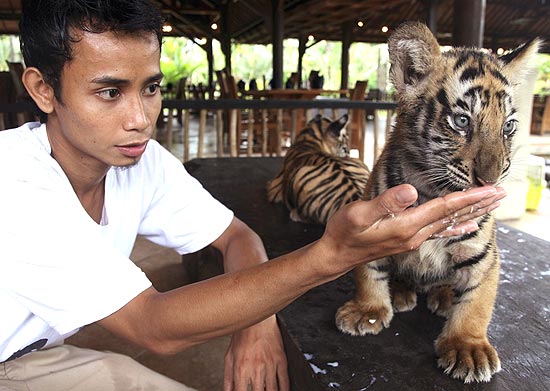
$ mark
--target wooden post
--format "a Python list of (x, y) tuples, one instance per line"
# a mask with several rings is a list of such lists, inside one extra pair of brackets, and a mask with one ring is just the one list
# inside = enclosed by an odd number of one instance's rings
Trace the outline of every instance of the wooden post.
[(188, 109), (181, 112), (184, 117), (183, 136), (183, 158), (184, 162), (189, 160), (189, 147), (190, 125), (190, 110)]
[(203, 155), (204, 143), (204, 136), (206, 124), (207, 110), (205, 109), (201, 109), (203, 110), (200, 110), (199, 122), (198, 139), (198, 146), (197, 157), (202, 159)]
[(483, 47), (484, 24), (485, 16), (486, 0), (454, 0), (453, 44), (455, 46)]
[(170, 109), (168, 111), (168, 115), (166, 131), (166, 145), (168, 150), (172, 153), (173, 137), (173, 111), (174, 110)]
[(439, 0), (426, 0), (426, 12), (427, 10), (426, 19), (426, 23), (429, 28), (434, 35), (437, 33), (437, 8)]
[(229, 21), (231, 13), (231, 1), (229, 1), (224, 4), (222, 8), (220, 24), (221, 36), (221, 49), (224, 54), (225, 58), (225, 67), (229, 74), (231, 74), (231, 33), (229, 27)]
[(231, 109), (229, 112), (229, 139), (230, 157), (238, 157), (237, 144), (237, 113), (235, 109)]
[(214, 99), (214, 90), (215, 92), (214, 83), (214, 60), (213, 56), (212, 37), (208, 37), (205, 46), (208, 64), (208, 87), (207, 85), (208, 97), (210, 99)]
[(217, 110), (216, 119), (216, 132), (217, 156), (219, 157), (223, 157), (223, 114), (222, 110)]
[(267, 121), (267, 110), (262, 108), (261, 112), (262, 124), (262, 156), (266, 156), (267, 155), (268, 143), (268, 139), (269, 135)]
[(281, 156), (282, 154), (282, 140), (283, 118), (283, 109), (277, 109), (276, 138), (276, 156)]
[(298, 77), (298, 88), (302, 88), (303, 86), (303, 57), (306, 51), (306, 43), (307, 41), (305, 35), (300, 35), (299, 39), (298, 56), (298, 65), (297, 69)]
[(283, 50), (284, 28), (284, 7), (283, 9), (284, 1), (282, 0), (272, 0), (272, 16), (273, 28), (272, 32), (273, 44), (273, 82), (272, 89), (281, 89), (283, 86)]
[(295, 109), (291, 109), (291, 117), (290, 130), (290, 134), (291, 144), (294, 143), (295, 137), (296, 139), (297, 116), (298, 114), (296, 110)]
[(253, 152), (254, 140), (254, 110), (250, 109), (248, 113), (248, 117), (247, 138), (247, 155), (248, 157), (252, 156)]
[(372, 161), (373, 167), (377, 159), (378, 155), (378, 150), (379, 140), (378, 136), (379, 124), (379, 114), (377, 109), (375, 109), (374, 112), (373, 129), (374, 127), (373, 136), (374, 134), (373, 151), (373, 163)]
[(348, 21), (342, 25), (343, 37), (342, 43), (341, 64), (341, 89), (348, 89), (349, 83), (349, 65), (350, 59), (349, 52), (352, 41), (352, 32), (353, 26), (352, 22)]

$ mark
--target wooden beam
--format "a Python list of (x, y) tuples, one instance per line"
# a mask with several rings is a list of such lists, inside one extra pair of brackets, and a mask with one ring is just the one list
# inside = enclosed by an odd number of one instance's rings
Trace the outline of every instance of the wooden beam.
[(208, 99), (214, 99), (214, 59), (213, 52), (212, 39), (207, 39), (205, 46), (204, 44), (207, 58), (208, 66), (208, 88), (207, 86), (208, 94)]
[(301, 35), (299, 38), (298, 55), (298, 64), (297, 68), (298, 78), (298, 84), (300, 88), (302, 87), (303, 83), (303, 57), (305, 54), (307, 48), (306, 44), (307, 42), (307, 38), (305, 35)]
[(341, 89), (348, 89), (349, 85), (349, 71), (350, 53), (349, 55), (350, 48), (353, 38), (353, 23), (348, 21), (342, 24), (342, 34), (343, 38), (342, 41), (341, 64)]
[(438, 14), (437, 11), (439, 0), (425, 0), (426, 2), (425, 7), (426, 5), (426, 23), (429, 28), (434, 35), (436, 35), (438, 26), (437, 25), (437, 18)]
[(220, 41), (222, 53), (224, 54), (225, 58), (225, 67), (229, 74), (231, 74), (231, 35), (229, 27), (229, 21), (231, 17), (231, 2), (227, 2), (222, 6), (220, 22), (220, 27), (221, 39)]
[(486, 0), (454, 0), (453, 42), (453, 46), (471, 46), (480, 48), (483, 47), (483, 42), (485, 15)]
[(272, 0), (272, 15), (273, 25), (272, 36), (273, 58), (273, 82), (272, 89), (279, 89), (283, 87), (283, 50), (284, 28), (284, 8), (283, 10), (284, 0)]

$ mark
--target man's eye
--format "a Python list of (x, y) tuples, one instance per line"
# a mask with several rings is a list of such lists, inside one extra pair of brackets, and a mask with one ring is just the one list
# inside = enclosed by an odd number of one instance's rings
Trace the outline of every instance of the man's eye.
[(120, 94), (120, 92), (116, 89), (107, 89), (109, 90), (104, 90), (99, 92), (99, 96), (105, 99), (112, 99), (117, 98)]
[(159, 90), (160, 86), (157, 82), (146, 87), (146, 91), (145, 89), (146, 94), (151, 95), (153, 95)]

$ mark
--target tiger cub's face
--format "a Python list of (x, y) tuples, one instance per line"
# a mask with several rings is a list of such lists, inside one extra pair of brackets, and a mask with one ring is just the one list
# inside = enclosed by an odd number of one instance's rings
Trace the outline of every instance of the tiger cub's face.
[(346, 126), (349, 121), (348, 115), (344, 115), (336, 120), (332, 120), (328, 118), (317, 115), (308, 122), (305, 132), (312, 131), (315, 136), (320, 142), (320, 149), (327, 154), (340, 157), (349, 157), (349, 139)]
[(412, 24), (391, 38), (389, 44), (391, 67), (390, 75), (396, 89), (399, 102), (400, 122), (400, 137), (414, 148), (414, 161), (420, 161), (420, 170), (435, 189), (453, 191), (489, 184), (496, 184), (508, 173), (510, 168), (512, 139), (517, 130), (519, 117), (515, 103), (517, 84), (522, 83), (540, 43), (536, 40), (523, 46), (506, 56), (498, 57), (484, 50), (469, 48), (457, 48), (441, 54), (437, 41), (425, 25)]

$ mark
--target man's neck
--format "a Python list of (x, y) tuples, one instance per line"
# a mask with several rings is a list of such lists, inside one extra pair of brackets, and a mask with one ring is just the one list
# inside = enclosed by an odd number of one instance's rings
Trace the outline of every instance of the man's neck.
[(110, 167), (104, 164), (99, 164), (96, 160), (75, 154), (74, 151), (67, 148), (61, 143), (56, 142), (55, 137), (51, 137), (48, 132), (48, 136), (51, 148), (51, 155), (60, 165), (72, 186), (83, 207), (94, 220), (99, 223), (101, 219), (104, 201), (105, 181), (106, 175)]

